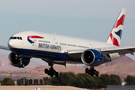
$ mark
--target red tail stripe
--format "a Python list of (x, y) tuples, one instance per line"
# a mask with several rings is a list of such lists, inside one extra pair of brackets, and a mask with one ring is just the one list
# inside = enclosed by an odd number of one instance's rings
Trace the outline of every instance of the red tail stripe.
[(116, 38), (114, 37), (113, 36), (111, 32), (110, 36), (113, 43), (113, 45), (120, 46)]
[(116, 28), (120, 25), (124, 25), (125, 14), (124, 16), (123, 14), (119, 20), (118, 19), (113, 28)]

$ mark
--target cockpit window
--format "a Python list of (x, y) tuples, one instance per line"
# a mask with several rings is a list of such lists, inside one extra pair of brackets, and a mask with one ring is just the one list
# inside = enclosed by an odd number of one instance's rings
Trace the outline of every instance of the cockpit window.
[(12, 37), (9, 39), (15, 39), (22, 40), (22, 37)]

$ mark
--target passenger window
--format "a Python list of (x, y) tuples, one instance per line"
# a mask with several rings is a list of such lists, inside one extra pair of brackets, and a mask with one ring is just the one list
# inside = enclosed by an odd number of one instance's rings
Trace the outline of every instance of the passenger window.
[(12, 39), (12, 37), (9, 38)]
[(15, 39), (22, 40), (22, 37), (10, 37), (10, 39)]
[(19, 37), (19, 40), (22, 40), (22, 37)]
[(16, 39), (16, 37), (13, 37), (13, 39)]

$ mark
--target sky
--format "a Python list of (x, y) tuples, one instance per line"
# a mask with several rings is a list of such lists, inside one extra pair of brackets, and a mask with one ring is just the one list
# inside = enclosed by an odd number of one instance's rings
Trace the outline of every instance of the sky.
[[(115, 22), (121, 9), (124, 8), (126, 9), (126, 15), (125, 20), (122, 37), (121, 44), (121, 46), (130, 45), (135, 45), (135, 9), (135, 0), (0, 0), (0, 45), (2, 45), (7, 46), (8, 38), (9, 40), (10, 36), (18, 32), (30, 30), (35, 31), (46, 33), (50, 33), (54, 34), (63, 35), (82, 38), (86, 39), (90, 39), (105, 42), (106, 41)], [(0, 53), (9, 54), (10, 52), (8, 51), (0, 50)], [(135, 60), (135, 56), (129, 56), (132, 58)]]

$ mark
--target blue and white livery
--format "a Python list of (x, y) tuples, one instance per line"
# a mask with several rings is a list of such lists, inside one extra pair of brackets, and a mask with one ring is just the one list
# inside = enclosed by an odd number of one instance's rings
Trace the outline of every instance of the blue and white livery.
[(28, 65), (30, 61), (31, 58), (41, 58), (42, 60), (47, 62), (50, 67), (49, 69), (45, 69), (45, 73), (51, 76), (52, 78), (55, 74), (56, 78), (58, 76), (58, 72), (55, 71), (53, 67), (54, 64), (66, 65), (67, 63), (74, 64), (84, 64), (91, 67), (85, 69), (85, 72), (92, 76), (94, 75), (99, 76), (99, 72), (94, 69), (94, 67), (100, 65), (104, 63), (109, 62), (118, 58), (128, 53), (133, 54), (134, 51), (135, 53), (135, 46), (125, 46), (121, 47), (120, 44), (123, 28), (125, 15), (126, 10), (124, 9), (123, 8), (114, 26), (112, 31), (109, 36), (109, 37), (106, 42), (100, 42), (89, 40), (64, 36), (49, 34), (45, 33), (41, 33), (32, 31), (26, 31), (14, 34), (15, 35), (11, 36), (8, 42), (8, 47), (2, 46), (0, 46), (0, 49), (11, 50), (11, 52), (9, 56), (9, 60), (11, 64), (12, 65), (16, 67), (22, 68)]

